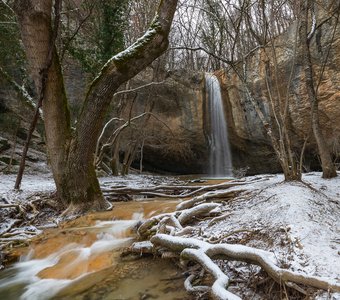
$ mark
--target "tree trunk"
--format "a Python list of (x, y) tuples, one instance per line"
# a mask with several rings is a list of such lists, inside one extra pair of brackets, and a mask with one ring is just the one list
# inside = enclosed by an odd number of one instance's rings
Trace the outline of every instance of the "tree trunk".
[(110, 163), (111, 171), (113, 176), (117, 176), (119, 175), (120, 165), (119, 155), (120, 145), (120, 136), (118, 133), (118, 135), (112, 149), (112, 155)]
[[(105, 65), (91, 85), (85, 99), (75, 132), (71, 134), (69, 114), (61, 69), (57, 52), (54, 51), (52, 64), (48, 71), (43, 106), (44, 117), (48, 154), (51, 162), (51, 166), (58, 194), (63, 203), (80, 210), (97, 209), (102, 209), (107, 206), (100, 189), (93, 162), (96, 143), (103, 125), (103, 121), (113, 95), (119, 86), (140, 72), (167, 49), (168, 43), (168, 35), (177, 4), (177, 0), (161, 0), (156, 16), (149, 29), (144, 35), (126, 50), (111, 58)], [(36, 89), (40, 91), (41, 83), (40, 74), (47, 58), (52, 34), (52, 0), (17, 0), (15, 5), (21, 31), (22, 38), (30, 68), (31, 75), (34, 80)]]
[[(42, 106), (44, 117), (44, 121), (48, 154), (54, 178), (59, 196), (61, 196), (62, 186), (62, 180), (65, 174), (65, 167), (70, 139), (70, 117), (68, 109), (62, 74), (57, 52), (54, 50), (51, 65), (48, 69), (44, 92), (44, 96)], [(41, 90), (43, 82), (41, 75), (42, 71), (46, 68), (46, 64), (50, 46), (55, 47), (51, 45), (52, 33), (52, 1), (37, 0), (33, 1), (27, 0), (18, 0), (15, 5), (26, 55), (29, 63), (29, 69), (34, 82), (37, 93)]]
[(307, 94), (311, 104), (311, 113), (312, 127), (315, 138), (317, 143), (319, 155), (320, 155), (323, 173), (322, 178), (332, 178), (337, 176), (337, 175), (334, 163), (333, 164), (331, 153), (323, 135), (321, 128), (320, 129), (319, 117), (318, 98), (317, 100), (316, 92), (314, 86), (313, 73), (313, 69), (310, 50), (310, 39), (308, 36), (308, 14), (310, 10), (310, 6), (311, 4), (310, 0), (303, 0), (301, 7), (300, 36), (302, 47), (303, 60), (305, 76), (305, 81), (307, 92)]

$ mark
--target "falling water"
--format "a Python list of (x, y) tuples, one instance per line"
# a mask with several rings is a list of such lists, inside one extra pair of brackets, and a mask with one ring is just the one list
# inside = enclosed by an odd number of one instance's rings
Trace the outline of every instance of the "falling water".
[(224, 177), (232, 175), (232, 164), (230, 148), (228, 137), (227, 125), (221, 95), (220, 84), (216, 76), (210, 74), (206, 74), (206, 87), (208, 98), (210, 122), (210, 151), (209, 174), (215, 177)]

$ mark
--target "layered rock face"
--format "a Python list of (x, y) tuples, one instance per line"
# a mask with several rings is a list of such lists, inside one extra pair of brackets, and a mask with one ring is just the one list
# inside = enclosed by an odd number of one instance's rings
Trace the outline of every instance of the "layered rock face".
[(203, 73), (195, 73), (189, 74), (184, 71), (174, 71), (169, 73), (159, 72), (155, 76), (155, 71), (150, 68), (133, 78), (128, 88), (140, 87), (151, 82), (160, 82), (160, 84), (151, 85), (141, 89), (137, 93), (127, 94), (120, 100), (116, 98), (113, 102), (113, 117), (118, 115), (126, 120), (140, 115), (144, 112), (149, 112), (153, 115), (147, 115), (138, 121), (134, 121), (130, 129), (123, 132), (120, 148), (121, 152), (127, 151), (128, 144), (137, 140), (142, 149), (138, 153), (133, 166), (139, 168), (140, 159), (142, 154), (144, 169), (164, 173), (188, 174), (199, 173), (206, 173), (208, 169), (208, 149), (205, 126), (205, 97), (204, 88), (205, 82)]
[[(300, 154), (303, 142), (308, 137), (307, 149), (305, 155), (304, 166), (306, 170), (318, 168), (317, 148), (311, 128), (310, 109), (310, 103), (307, 97), (304, 81), (305, 77), (299, 47), (295, 48), (295, 38), (297, 30), (296, 26), (292, 26), (289, 31), (274, 40), (273, 44), (268, 44), (266, 48), (259, 49), (250, 55), (246, 60), (246, 72), (247, 84), (253, 97), (275, 130), (276, 124), (273, 108), (278, 112), (278, 106), (282, 107), (287, 98), (289, 105), (289, 112), (288, 119), (291, 123), (289, 132), (296, 155)], [(234, 166), (250, 166), (249, 173), (275, 172), (281, 170), (265, 132), (262, 124), (246, 92), (245, 86), (233, 70), (217, 72), (221, 81), (227, 116), (230, 140), (233, 152)], [(340, 149), (340, 80), (339, 72), (340, 60), (340, 28), (338, 27), (331, 44), (335, 19), (331, 19), (318, 28), (311, 42), (311, 52), (313, 61), (315, 85), (318, 89), (319, 110), (320, 114), (320, 125), (325, 136), (326, 141), (336, 157)], [(277, 60), (277, 71), (273, 61), (274, 53)], [(240, 63), (238, 67), (242, 73), (243, 67)], [(327, 58), (327, 64), (323, 64)]]
[[(196, 173), (203, 173), (207, 172), (208, 151), (203, 120), (204, 116), (204, 74), (198, 73), (189, 75), (185, 72), (175, 71), (171, 73), (157, 72), (157, 79), (153, 68), (148, 68), (121, 89), (131, 89), (148, 84), (153, 81), (162, 83), (140, 89), (135, 93), (129, 93), (114, 98), (107, 118), (118, 117), (122, 120), (110, 126), (106, 132), (106, 137), (126, 121), (145, 112), (152, 113), (134, 121), (120, 136), (119, 147), (121, 163), (130, 145), (137, 141), (137, 148), (142, 147), (142, 159), (144, 170), (165, 173), (187, 174)], [(11, 159), (12, 166), (11, 171), (16, 171), (20, 160), (21, 152), (33, 114), (33, 108), (24, 104), (24, 102), (4, 79), (0, 84), (0, 170), (6, 166)], [(71, 110), (72, 123), (75, 123), (88, 85), (90, 81), (88, 77), (76, 63), (70, 63), (64, 70), (64, 77)], [(35, 130), (28, 158), (28, 166), (32, 162), (46, 161), (45, 155), (35, 155), (36, 150), (44, 151), (44, 138), (43, 125), (39, 121), (39, 129)], [(138, 168), (141, 157), (141, 151), (138, 149), (133, 166)]]

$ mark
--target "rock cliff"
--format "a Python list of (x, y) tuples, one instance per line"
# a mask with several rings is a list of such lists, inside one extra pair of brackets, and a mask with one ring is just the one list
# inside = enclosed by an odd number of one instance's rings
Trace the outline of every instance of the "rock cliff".
[[(157, 79), (153, 69), (150, 68), (140, 74), (131, 81), (129, 88), (141, 86), (153, 81), (162, 83), (145, 87), (136, 93), (129, 94), (121, 100), (117, 99), (113, 100), (113, 116), (118, 115), (126, 119), (139, 115), (146, 111), (150, 111), (154, 116), (144, 118), (128, 131), (122, 132), (121, 151), (126, 151), (127, 144), (134, 140), (139, 140), (139, 145), (143, 144), (142, 154), (143, 158), (143, 165), (146, 170), (167, 173), (167, 172), (181, 174), (204, 173), (208, 170), (208, 151), (204, 120), (205, 114), (204, 73), (195, 73), (189, 74), (185, 71), (157, 72)], [(138, 152), (134, 165), (137, 169), (142, 152)], [(144, 141), (140, 140), (141, 135)]]
[[(317, 147), (311, 130), (310, 109), (310, 104), (308, 100), (304, 82), (304, 74), (299, 47), (295, 48), (296, 25), (294, 25), (284, 34), (274, 40), (273, 44), (268, 44), (266, 48), (258, 49), (246, 58), (247, 80), (251, 93), (268, 120), (275, 123), (269, 95), (270, 90), (276, 106), (288, 98), (289, 106), (289, 119), (291, 123), (290, 134), (293, 146), (298, 156), (305, 138), (309, 135), (305, 157), (304, 165), (307, 170), (318, 168)], [(246, 95), (244, 85), (232, 70), (217, 72), (221, 82), (228, 120), (229, 135), (233, 151), (234, 166), (250, 166), (250, 173), (281, 171), (267, 136), (253, 106)], [(339, 74), (340, 56), (340, 30), (338, 26), (331, 44), (335, 19), (330, 19), (317, 29), (311, 43), (311, 52), (314, 70), (314, 77), (318, 92), (320, 119), (320, 124), (328, 145), (332, 149), (335, 159), (340, 149), (340, 78)], [(269, 72), (274, 72), (273, 60), (274, 54), (274, 48), (277, 61), (277, 81), (273, 83), (275, 75), (268, 76)], [(266, 73), (270, 83), (270, 88), (266, 83)], [(244, 67), (239, 63), (239, 68)]]

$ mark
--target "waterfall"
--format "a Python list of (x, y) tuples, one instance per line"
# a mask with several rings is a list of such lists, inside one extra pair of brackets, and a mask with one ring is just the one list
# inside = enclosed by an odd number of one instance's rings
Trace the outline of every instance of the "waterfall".
[(209, 136), (210, 148), (209, 171), (209, 175), (216, 177), (232, 176), (232, 164), (230, 147), (228, 137), (227, 124), (224, 112), (220, 87), (220, 84), (216, 76), (211, 74), (206, 74), (206, 86), (208, 101), (210, 124), (210, 132)]

